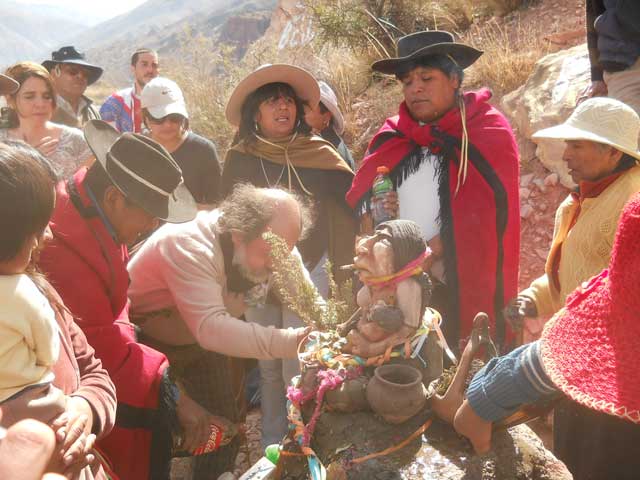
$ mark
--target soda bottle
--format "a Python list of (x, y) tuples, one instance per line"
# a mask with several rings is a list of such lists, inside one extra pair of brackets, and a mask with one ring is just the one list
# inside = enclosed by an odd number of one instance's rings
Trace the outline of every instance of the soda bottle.
[(385, 166), (380, 166), (376, 170), (377, 174), (373, 182), (372, 188), (371, 207), (371, 211), (374, 227), (383, 222), (396, 218), (384, 209), (384, 201), (388, 193), (394, 190), (393, 183), (388, 174), (390, 170)]

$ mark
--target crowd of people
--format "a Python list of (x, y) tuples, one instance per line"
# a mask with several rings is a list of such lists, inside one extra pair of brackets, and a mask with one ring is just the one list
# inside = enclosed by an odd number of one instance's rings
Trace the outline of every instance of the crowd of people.
[[(577, 479), (634, 478), (640, 457), (631, 453), (640, 439), (640, 379), (634, 358), (639, 309), (637, 292), (640, 203), (640, 131), (638, 77), (640, 30), (631, 31), (627, 19), (639, 17), (638, 7), (587, 1), (587, 12), (598, 19), (589, 31), (593, 80), (572, 115), (563, 123), (534, 135), (565, 141), (564, 159), (577, 186), (557, 210), (553, 238), (544, 271), (528, 288), (518, 293), (520, 239), (519, 152), (508, 119), (490, 103), (490, 90), (464, 91), (465, 71), (483, 54), (442, 31), (417, 32), (398, 39), (396, 56), (373, 63), (372, 70), (395, 77), (403, 88), (397, 115), (388, 118), (372, 138), (364, 157), (355, 163), (342, 137), (346, 124), (331, 86), (296, 65), (264, 64), (239, 82), (227, 102), (225, 115), (237, 132), (221, 163), (214, 143), (191, 130), (187, 105), (179, 84), (161, 76), (158, 52), (140, 48), (131, 55), (132, 86), (113, 93), (98, 110), (84, 91), (104, 73), (73, 46), (60, 48), (44, 63), (18, 62), (0, 75), (0, 91), (7, 103), (0, 135), (0, 424), (9, 431), (0, 444), (0, 472), (9, 479), (20, 465), (11, 453), (22, 448), (32, 460), (34, 479), (45, 471), (71, 478), (168, 479), (172, 457), (191, 456), (194, 479), (214, 478), (234, 468), (246, 412), (246, 358), (259, 360), (263, 446), (279, 442), (288, 433), (285, 388), (298, 372), (297, 347), (309, 330), (272, 287), (273, 260), (264, 232), (280, 236), (303, 267), (304, 281), (315, 289), (320, 307), (330, 295), (330, 275), (340, 282), (350, 273), (339, 267), (353, 262), (355, 237), (375, 231), (377, 206), (390, 216), (418, 223), (431, 251), (422, 267), (433, 283), (432, 307), (441, 312), (445, 337), (454, 350), (464, 351), (477, 311), (487, 312), (495, 341), (503, 353), (475, 375), (464, 398), (449, 406), (454, 427), (482, 454), (490, 450), (492, 425), (524, 405), (566, 396), (555, 408), (554, 449)], [(514, 332), (525, 318), (553, 315), (539, 341), (518, 346)], [(382, 171), (394, 187), (381, 198), (372, 188)], [(624, 41), (625, 48), (612, 58), (612, 38)], [(620, 90), (631, 97), (612, 98)]]

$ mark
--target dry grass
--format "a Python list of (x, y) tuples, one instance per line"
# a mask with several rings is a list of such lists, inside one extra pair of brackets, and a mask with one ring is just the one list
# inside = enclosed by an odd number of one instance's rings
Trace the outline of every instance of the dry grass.
[(531, 73), (536, 62), (549, 52), (549, 47), (537, 30), (529, 24), (522, 24), (517, 17), (510, 25), (502, 26), (494, 20), (484, 23), (481, 27), (474, 25), (465, 36), (466, 41), (471, 45), (485, 52), (469, 70), (466, 82), (467, 86), (487, 86), (491, 88), (496, 96), (500, 97), (514, 90), (524, 83)]

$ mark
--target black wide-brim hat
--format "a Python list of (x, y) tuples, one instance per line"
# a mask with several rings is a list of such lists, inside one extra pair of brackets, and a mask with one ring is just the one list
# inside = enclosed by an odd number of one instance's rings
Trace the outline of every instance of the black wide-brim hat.
[(80, 53), (72, 46), (65, 46), (52, 53), (52, 59), (43, 61), (42, 64), (49, 72), (57, 65), (62, 64), (71, 64), (80, 66), (86, 69), (88, 73), (87, 78), (87, 84), (90, 85), (96, 82), (101, 76), (103, 72), (103, 69), (86, 61), (84, 54)]
[(100, 120), (91, 120), (84, 126), (84, 136), (97, 161), (103, 168), (115, 186), (130, 200), (158, 219), (171, 223), (182, 223), (194, 219), (197, 212), (196, 202), (184, 183), (181, 170), (166, 149), (151, 139), (142, 135), (128, 132), (121, 134), (107, 123)]
[(455, 43), (453, 35), (449, 32), (433, 30), (429, 31), (418, 32), (402, 37), (397, 41), (396, 52), (397, 57), (377, 61), (370, 66), (374, 70), (386, 74), (395, 74), (409, 62), (428, 56), (439, 55), (450, 57), (460, 68), (464, 69), (470, 66), (481, 56), (483, 52), (467, 45), (459, 43)]

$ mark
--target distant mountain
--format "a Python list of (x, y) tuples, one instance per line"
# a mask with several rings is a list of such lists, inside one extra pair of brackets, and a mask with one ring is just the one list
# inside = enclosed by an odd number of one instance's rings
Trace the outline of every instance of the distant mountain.
[(120, 40), (140, 36), (144, 37), (147, 32), (164, 28), (188, 17), (231, 5), (235, 0), (148, 0), (134, 9), (97, 25), (76, 36), (72, 41), (77, 45), (86, 50), (99, 48), (116, 42)]
[(80, 19), (69, 15), (68, 11), (54, 6), (31, 6), (7, 0), (1, 0), (0, 5), (0, 39), (0, 66), (5, 67), (18, 61), (29, 60), (40, 62), (49, 56), (51, 51), (58, 48), (65, 38), (69, 38), (70, 34), (77, 34), (87, 29), (89, 24), (87, 20)]
[(235, 46), (238, 56), (242, 55), (249, 44), (261, 36), (268, 27), (271, 14), (278, 0), (150, 0), (131, 11), (102, 23), (85, 31), (73, 39), (72, 43), (87, 52), (88, 58), (105, 69), (104, 81), (113, 84), (121, 84), (129, 79), (129, 59), (132, 51), (141, 46), (157, 49), (161, 57), (170, 56), (179, 49), (182, 38), (187, 30), (194, 36), (201, 35)]

